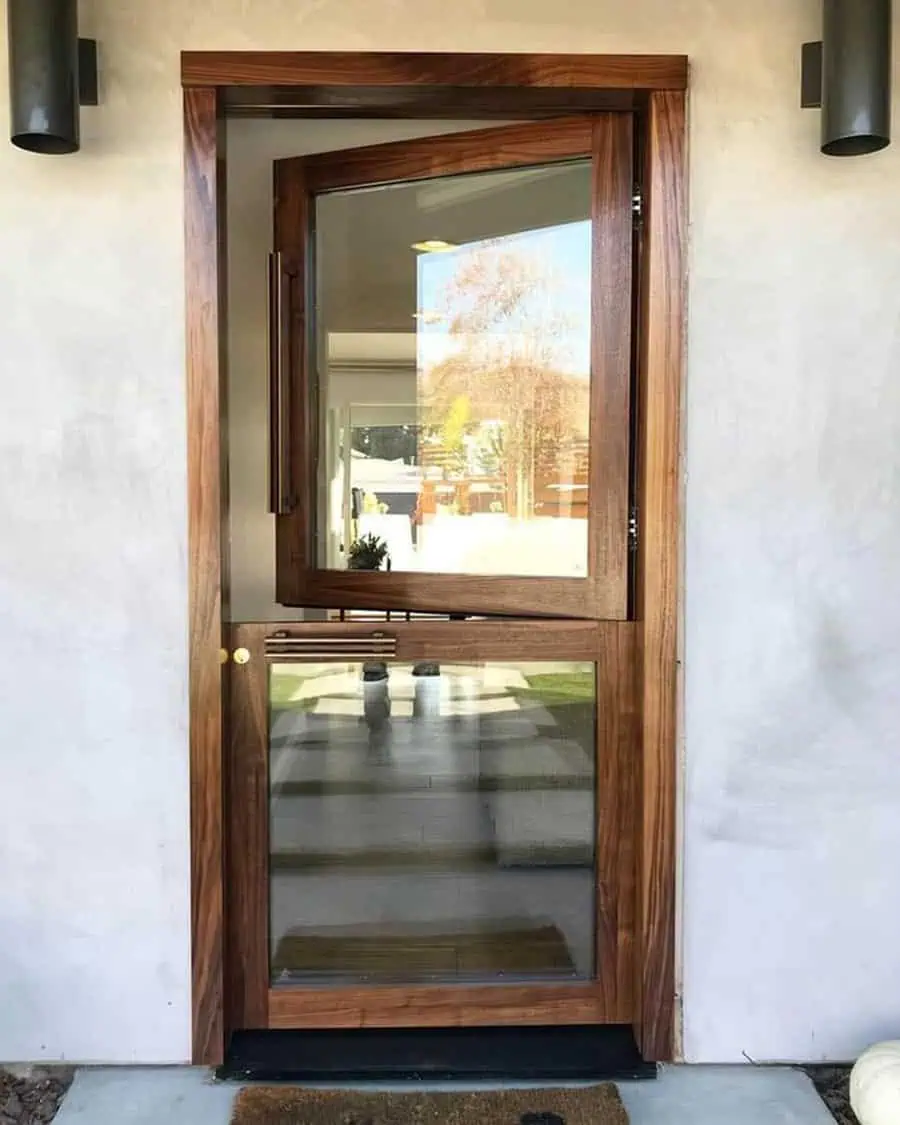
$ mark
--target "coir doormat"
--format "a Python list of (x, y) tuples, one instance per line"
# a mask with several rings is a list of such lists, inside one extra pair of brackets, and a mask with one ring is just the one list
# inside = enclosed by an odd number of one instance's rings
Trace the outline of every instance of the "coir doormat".
[(611, 1082), (589, 1087), (573, 1089), (522, 1089), (423, 1093), (322, 1090), (291, 1086), (258, 1086), (244, 1089), (236, 1096), (231, 1125), (628, 1125), (628, 1116), (615, 1086)]

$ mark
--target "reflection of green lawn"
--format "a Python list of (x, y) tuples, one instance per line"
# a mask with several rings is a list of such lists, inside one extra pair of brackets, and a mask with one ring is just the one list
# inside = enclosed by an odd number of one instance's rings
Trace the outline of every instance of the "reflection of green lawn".
[(594, 673), (592, 668), (582, 670), (569, 670), (557, 673), (545, 673), (524, 675), (528, 685), (528, 689), (517, 689), (516, 694), (532, 699), (549, 707), (570, 703), (593, 703), (595, 692)]
[(569, 670), (552, 673), (524, 674), (529, 687), (516, 689), (512, 692), (522, 704), (543, 707), (554, 719), (561, 734), (581, 747), (588, 759), (591, 759), (595, 718), (595, 676), (593, 667), (580, 670)]
[[(553, 711), (571, 705), (581, 704), (593, 707), (595, 695), (595, 680), (593, 667), (580, 670), (571, 669), (559, 672), (523, 674), (527, 687), (512, 687), (504, 691), (487, 693), (484, 697), (501, 696), (508, 693), (514, 696), (524, 704), (541, 705)], [(299, 694), (303, 684), (309, 680), (309, 674), (302, 671), (293, 674), (279, 667), (278, 673), (270, 676), (269, 694), (270, 706), (275, 709), (313, 710), (320, 698), (317, 694), (300, 699)]]
[(297, 674), (291, 674), (279, 669), (277, 674), (270, 674), (269, 691), (269, 697), (270, 707), (274, 709), (283, 709), (288, 708), (302, 710), (311, 710), (317, 702), (317, 698), (295, 698), (304, 682), (309, 677), (301, 672)]

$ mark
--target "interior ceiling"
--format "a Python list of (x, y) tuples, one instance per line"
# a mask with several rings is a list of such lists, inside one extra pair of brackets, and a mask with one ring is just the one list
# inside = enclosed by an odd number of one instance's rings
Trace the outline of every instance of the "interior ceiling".
[(590, 167), (587, 160), (538, 168), (457, 176), (405, 184), (335, 193), (318, 199), (316, 256), (319, 273), (319, 306), (323, 329), (329, 333), (415, 332), (417, 254), (411, 244), (428, 239), (439, 239), (459, 245), (588, 218), (590, 213)]

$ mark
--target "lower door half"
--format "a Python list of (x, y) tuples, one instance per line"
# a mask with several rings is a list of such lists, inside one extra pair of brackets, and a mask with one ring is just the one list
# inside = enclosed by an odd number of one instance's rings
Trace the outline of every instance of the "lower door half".
[(228, 996), (231, 1029), (625, 1023), (633, 1018), (634, 808), (637, 790), (633, 626), (626, 622), (425, 619), (238, 625), (231, 632), (227, 866)]

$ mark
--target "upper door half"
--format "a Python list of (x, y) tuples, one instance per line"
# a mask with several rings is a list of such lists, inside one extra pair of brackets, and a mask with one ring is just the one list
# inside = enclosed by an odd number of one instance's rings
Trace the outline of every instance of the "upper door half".
[(633, 141), (630, 114), (613, 114), (465, 132), (278, 161), (275, 167), (275, 248), (270, 275), (271, 502), (276, 517), (278, 602), (298, 606), (623, 619), (628, 612), (631, 402)]

